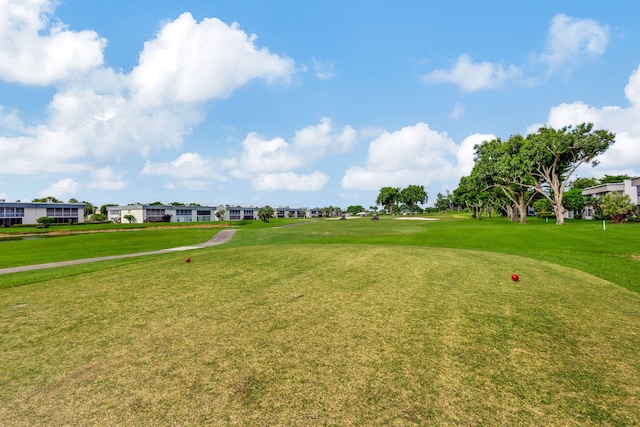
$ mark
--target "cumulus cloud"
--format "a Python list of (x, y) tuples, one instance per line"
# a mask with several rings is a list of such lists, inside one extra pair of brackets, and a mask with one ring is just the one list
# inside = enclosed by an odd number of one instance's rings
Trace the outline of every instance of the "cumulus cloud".
[(457, 155), (458, 169), (462, 177), (470, 174), (475, 163), (474, 156), (475, 146), (481, 144), (485, 141), (496, 139), (496, 136), (492, 134), (482, 134), (476, 133), (465, 138), (460, 145)]
[(48, 107), (46, 122), (35, 126), (22, 126), (21, 135), (0, 138), (0, 155), (6, 162), (5, 172), (16, 174), (51, 173), (92, 170), (98, 164), (121, 159), (132, 154), (144, 156), (161, 149), (178, 147), (194, 125), (202, 120), (202, 113), (196, 109), (183, 106), (169, 106), (152, 110), (136, 109), (126, 97), (117, 92), (107, 93), (83, 86), (72, 86), (55, 94)]
[(254, 132), (250, 133), (241, 143), (242, 151), (238, 156), (237, 167), (230, 172), (231, 177), (246, 179), (251, 179), (253, 188), (265, 191), (271, 191), (275, 189), (297, 191), (316, 191), (320, 189), (327, 183), (328, 179), (326, 175), (320, 171), (304, 174), (298, 174), (295, 170), (311, 167), (318, 160), (329, 155), (343, 153), (351, 149), (358, 140), (358, 134), (351, 126), (345, 126), (341, 129), (335, 129), (330, 119), (322, 118), (319, 124), (305, 127), (296, 131), (290, 143), (281, 137), (267, 139)]
[(139, 58), (139, 64), (131, 73), (131, 88), (136, 102), (146, 106), (161, 105), (173, 102), (193, 103), (215, 98), (226, 98), (236, 89), (253, 79), (260, 78), (270, 82), (289, 79), (295, 68), (292, 60), (273, 54), (266, 48), (259, 49), (255, 45), (256, 35), (248, 35), (235, 23), (228, 25), (216, 18), (207, 18), (199, 23), (188, 13), (183, 13), (178, 19), (165, 25), (153, 40), (146, 42)]
[[(579, 172), (583, 175), (627, 174), (636, 176), (640, 175), (640, 167), (638, 163), (640, 156), (640, 66), (631, 75), (625, 88), (624, 92), (630, 104), (628, 107), (614, 106), (605, 106), (601, 108), (590, 106), (582, 102), (564, 103), (550, 109), (547, 122), (549, 126), (556, 128), (588, 122), (593, 123), (596, 129), (606, 129), (616, 134), (616, 141), (603, 155), (599, 156), (600, 164), (597, 169), (581, 168)], [(529, 128), (530, 132), (535, 132), (540, 126), (536, 125)]]
[(453, 84), (459, 87), (464, 91), (470, 92), (492, 88), (498, 86), (506, 80), (521, 75), (520, 71), (515, 65), (510, 65), (505, 68), (502, 64), (497, 64), (485, 61), (474, 63), (468, 54), (462, 54), (458, 59), (456, 63), (451, 70), (437, 69), (423, 77), (424, 81), (430, 83), (448, 83)]
[(579, 62), (588, 57), (598, 56), (604, 53), (609, 40), (608, 28), (591, 19), (581, 19), (570, 17), (564, 14), (558, 14), (552, 18), (551, 24), (547, 38), (547, 44), (544, 52), (537, 56), (538, 60), (549, 64), (551, 71), (567, 63)]
[(365, 166), (348, 168), (342, 180), (342, 187), (348, 189), (373, 190), (378, 189), (383, 186), (405, 186), (411, 184), (433, 184), (450, 180), (459, 177), (458, 156), (459, 148), (453, 140), (446, 134), (431, 129), (428, 124), (421, 123), (405, 127), (398, 131), (392, 132), (385, 132), (370, 143)]
[(255, 132), (249, 133), (241, 143), (238, 152), (227, 157), (207, 158), (198, 153), (186, 153), (169, 162), (146, 162), (141, 174), (184, 179), (181, 183), (171, 182), (172, 188), (179, 186), (193, 186), (194, 179), (199, 179), (200, 184), (214, 180), (226, 181), (229, 177), (251, 181), (253, 189), (264, 191), (286, 190), (293, 191), (318, 191), (329, 181), (327, 175), (319, 171), (299, 172), (311, 168), (316, 161), (327, 156), (343, 153), (352, 148), (358, 138), (358, 133), (348, 125), (340, 129), (335, 129), (330, 119), (324, 117), (319, 124), (307, 126), (296, 131), (289, 142), (282, 137), (266, 138)]
[[(24, 124), (17, 111), (8, 111), (0, 104), (0, 157), (3, 161), (3, 172), (13, 174), (88, 172), (101, 167), (106, 163), (125, 159), (132, 155), (146, 157), (155, 152), (179, 147), (183, 141), (204, 118), (203, 101), (227, 96), (252, 79), (287, 81), (294, 71), (293, 61), (256, 46), (256, 37), (243, 32), (237, 24), (227, 25), (216, 19), (206, 19), (198, 23), (187, 13), (166, 24), (154, 39), (146, 43), (140, 54), (139, 63), (129, 75), (102, 65), (102, 51), (105, 42), (92, 32), (72, 32), (59, 23), (50, 24), (48, 20), (55, 8), (53, 2), (44, 0), (0, 1), (0, 37), (8, 42), (0, 45), (0, 79), (16, 74), (22, 83), (47, 84), (62, 79), (67, 79), (53, 96), (46, 110), (46, 117), (41, 123)], [(58, 63), (46, 63), (52, 43)], [(92, 52), (94, 60), (84, 60), (84, 55)], [(19, 45), (20, 58), (11, 57)], [(116, 181), (106, 180), (114, 186), (121, 185)], [(92, 185), (99, 185), (99, 180), (94, 180)]]
[(197, 153), (184, 153), (174, 160), (169, 162), (156, 162), (146, 161), (145, 165), (141, 173), (144, 175), (161, 176), (169, 176), (186, 180), (196, 178), (202, 178), (212, 180), (226, 181), (224, 171), (236, 165), (235, 159), (219, 159), (217, 160), (206, 158)]
[(321, 156), (329, 152), (343, 153), (349, 151), (357, 141), (357, 132), (351, 127), (347, 125), (339, 132), (334, 131), (332, 123), (329, 118), (322, 118), (319, 124), (308, 126), (295, 132), (293, 142), (297, 150), (306, 154), (317, 156)]
[(50, 196), (61, 199), (65, 199), (71, 196), (75, 195), (79, 187), (79, 184), (71, 178), (64, 178), (52, 184), (47, 188), (40, 191), (39, 194), (44, 197)]
[(103, 51), (106, 45), (106, 40), (100, 37), (93, 31), (83, 31), (77, 32), (69, 30), (63, 23), (56, 20), (49, 20), (58, 2), (43, 0), (5, 0), (0, 2), (0, 73), (0, 79), (10, 82), (27, 84), (46, 85), (68, 79), (73, 76), (87, 72), (103, 64)]
[(278, 137), (268, 140), (253, 131), (245, 139), (242, 143), (243, 152), (239, 160), (239, 170), (245, 173), (251, 174), (267, 172), (288, 171), (296, 169), (300, 167), (304, 164), (305, 159), (292, 153), (291, 144), (287, 143), (283, 138)]

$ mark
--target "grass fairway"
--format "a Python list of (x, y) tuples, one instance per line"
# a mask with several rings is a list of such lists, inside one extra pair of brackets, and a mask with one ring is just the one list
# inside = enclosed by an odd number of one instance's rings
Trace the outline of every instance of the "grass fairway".
[[(640, 294), (587, 273), (541, 260), (534, 249), (526, 257), (480, 250), (429, 247), (424, 240), (444, 241), (446, 235), (457, 236), (455, 221), (426, 224), (357, 220), (328, 222), (278, 229), (243, 230), (226, 246), (190, 252), (192, 263), (184, 263), (184, 253), (162, 255), (111, 268), (64, 276), (23, 286), (0, 290), (0, 425), (566, 425), (640, 425)], [(626, 258), (632, 250), (623, 245), (618, 257)], [(532, 224), (533, 233), (544, 233), (542, 225)], [(518, 283), (509, 280), (513, 271), (521, 275)], [(512, 253), (518, 253), (523, 245), (514, 243)], [(477, 238), (467, 231), (467, 244)], [(596, 264), (612, 255), (596, 258)]]

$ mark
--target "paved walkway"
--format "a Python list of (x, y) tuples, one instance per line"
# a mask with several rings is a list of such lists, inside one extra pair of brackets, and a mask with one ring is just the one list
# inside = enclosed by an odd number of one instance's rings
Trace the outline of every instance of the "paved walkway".
[(206, 242), (201, 244), (145, 252), (110, 256), (74, 260), (41, 264), (0, 269), (0, 275), (4, 274), (22, 272), (57, 267), (74, 265), (102, 261), (151, 255), (190, 250), (220, 245), (226, 243), (230, 240), (237, 230), (220, 230), (213, 238)]

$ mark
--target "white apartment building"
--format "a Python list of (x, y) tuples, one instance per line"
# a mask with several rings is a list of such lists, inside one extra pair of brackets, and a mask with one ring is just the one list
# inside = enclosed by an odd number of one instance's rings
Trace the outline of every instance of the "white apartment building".
[[(255, 220), (259, 219), (258, 213), (260, 208), (253, 206), (220, 205), (216, 207), (206, 206), (186, 206), (133, 204), (125, 206), (107, 206), (107, 219), (117, 223), (126, 223), (130, 221), (134, 223), (153, 222), (203, 222), (222, 221)], [(322, 217), (322, 212), (320, 208), (313, 209), (280, 207), (275, 210), (274, 217), (283, 218)]]
[(9, 227), (22, 224), (29, 225), (37, 224), (37, 219), (41, 217), (47, 217), (52, 218), (54, 223), (84, 223), (84, 210), (86, 206), (84, 203), (64, 203), (42, 202), (7, 202), (0, 199), (0, 224), (4, 227)]
[(153, 205), (135, 204), (124, 206), (107, 206), (107, 216), (108, 220), (119, 223), (170, 222), (209, 222), (219, 220), (215, 215), (217, 208), (211, 207), (195, 206)]

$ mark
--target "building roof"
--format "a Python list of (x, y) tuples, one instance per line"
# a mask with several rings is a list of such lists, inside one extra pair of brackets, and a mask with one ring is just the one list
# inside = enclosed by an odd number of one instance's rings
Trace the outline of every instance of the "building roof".
[(84, 209), (86, 207), (86, 203), (65, 203), (43, 202), (22, 202), (18, 201), (12, 202), (7, 202), (3, 200), (0, 200), (0, 206), (5, 207), (13, 207), (36, 208), (40, 207), (43, 208), (55, 207), (60, 208), (80, 208)]

